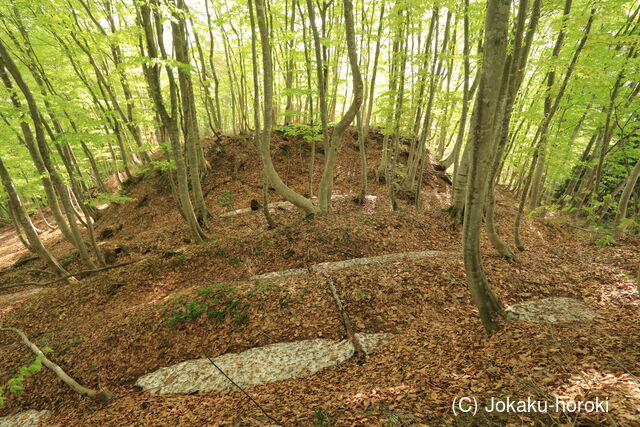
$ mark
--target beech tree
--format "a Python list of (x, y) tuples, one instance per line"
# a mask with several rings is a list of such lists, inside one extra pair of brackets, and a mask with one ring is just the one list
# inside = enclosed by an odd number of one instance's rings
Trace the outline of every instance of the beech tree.
[(507, 54), (510, 4), (509, 0), (489, 0), (487, 7), (483, 56), (483, 62), (479, 77), (478, 93), (473, 114), (477, 117), (470, 130), (470, 166), (463, 227), (463, 250), (466, 274), (472, 297), (478, 308), (483, 325), (490, 330), (495, 329), (496, 325), (492, 317), (496, 313), (502, 313), (503, 307), (490, 288), (482, 266), (480, 247), (480, 237), (484, 207), (493, 163), (494, 153), (497, 148), (496, 139), (496, 131), (499, 127), (494, 125), (499, 118), (500, 102), (500, 95), (507, 83), (505, 77), (505, 65)]
[[(427, 209), (425, 181), (433, 160), (441, 177), (452, 182), (449, 213), (454, 227), (463, 226), (466, 274), (485, 327), (494, 328), (493, 316), (502, 310), (483, 273), (479, 243), (482, 231), (506, 262), (518, 261), (513, 246), (523, 250), (527, 242), (522, 224), (528, 217), (550, 214), (586, 228), (596, 225), (612, 236), (638, 232), (640, 208), (639, 168), (640, 152), (640, 6), (634, 0), (564, 0), (552, 4), (537, 0), (471, 2), (431, 1), (346, 1), (256, 0), (231, 3), (218, 0), (119, 0), (17, 1), (10, 1), (0, 12), (0, 157), (3, 163), (0, 196), (0, 223), (13, 225), (26, 247), (44, 260), (53, 273), (65, 275), (43, 244), (33, 218), (44, 218), (43, 227), (56, 230), (73, 246), (88, 269), (100, 268), (107, 263), (94, 234), (99, 204), (129, 200), (114, 193), (157, 171), (167, 182), (190, 239), (199, 244), (215, 233), (213, 214), (217, 208), (207, 198), (207, 173), (215, 171), (225, 154), (224, 134), (251, 134), (261, 167), (262, 209), (270, 228), (277, 225), (269, 210), (269, 199), (285, 199), (306, 215), (329, 214), (343, 141), (354, 137), (360, 163), (348, 171), (354, 185), (354, 200), (364, 202), (368, 192), (376, 192), (386, 210)], [(274, 132), (301, 136), (300, 165), (305, 164), (305, 185), (288, 178), (271, 149)], [(497, 199), (514, 197), (518, 205), (514, 228), (500, 229)], [(380, 131), (382, 149), (371, 155)]]

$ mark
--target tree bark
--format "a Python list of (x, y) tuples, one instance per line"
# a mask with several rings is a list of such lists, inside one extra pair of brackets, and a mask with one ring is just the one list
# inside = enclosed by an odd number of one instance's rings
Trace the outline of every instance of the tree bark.
[(264, 0), (255, 0), (257, 24), (260, 35), (262, 51), (263, 67), (263, 97), (264, 101), (263, 106), (263, 127), (260, 146), (260, 154), (264, 170), (269, 181), (274, 187), (277, 193), (290, 202), (304, 211), (308, 214), (314, 214), (320, 211), (310, 200), (296, 192), (285, 184), (277, 173), (273, 164), (270, 152), (271, 133), (273, 124), (273, 63), (268, 29), (266, 20)]
[(39, 237), (37, 232), (22, 204), (9, 173), (0, 157), (0, 178), (4, 188), (9, 198), (10, 210), (13, 214), (14, 218), (22, 227), (26, 235), (28, 243), (27, 247), (37, 255), (49, 266), (53, 273), (60, 276), (67, 274), (66, 270), (61, 266), (57, 260), (48, 250), (43, 244)]
[(499, 104), (499, 96), (504, 77), (504, 66), (507, 54), (507, 39), (509, 24), (510, 0), (489, 0), (486, 14), (483, 61), (476, 105), (477, 113), (477, 121), (471, 132), (469, 143), (472, 147), (468, 187), (466, 199), (462, 237), (465, 271), (473, 299), (478, 308), (482, 323), (487, 330), (494, 330), (498, 327), (493, 318), (493, 314), (500, 314), (505, 310), (489, 286), (482, 264), (480, 246), (480, 237), (489, 176), (491, 171), (495, 147), (494, 130), (494, 121)]
[(325, 152), (326, 157), (324, 170), (320, 181), (319, 194), (319, 207), (321, 213), (327, 213), (329, 209), (329, 205), (333, 184), (333, 173), (338, 150), (346, 127), (352, 122), (361, 106), (363, 99), (363, 82), (358, 63), (358, 57), (356, 49), (355, 32), (355, 28), (353, 14), (353, 5), (351, 0), (343, 0), (343, 7), (345, 23), (346, 38), (348, 54), (353, 83), (353, 98), (348, 110), (334, 128), (332, 133), (328, 152)]
[(621, 195), (614, 223), (618, 228), (626, 217), (628, 206), (629, 201), (633, 190), (640, 176), (640, 159), (636, 162), (635, 166), (627, 178), (626, 183)]

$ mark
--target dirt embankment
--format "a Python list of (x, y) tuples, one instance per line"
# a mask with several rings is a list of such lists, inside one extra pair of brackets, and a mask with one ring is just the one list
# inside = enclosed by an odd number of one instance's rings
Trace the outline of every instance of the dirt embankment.
[[(353, 361), (306, 377), (255, 387), (250, 392), (270, 414), (290, 425), (307, 425), (332, 420), (339, 425), (376, 425), (390, 422), (440, 424), (455, 421), (450, 412), (451, 399), (462, 394), (487, 396), (560, 394), (574, 396), (608, 395), (616, 412), (608, 415), (620, 425), (633, 413), (635, 378), (628, 373), (638, 372), (637, 342), (638, 300), (624, 275), (626, 258), (638, 260), (637, 242), (621, 240), (616, 247), (597, 249), (590, 236), (578, 236), (542, 219), (525, 219), (522, 235), (528, 249), (515, 264), (498, 258), (485, 240), (483, 250), (488, 279), (504, 303), (511, 303), (542, 296), (572, 297), (583, 300), (602, 315), (596, 322), (575, 327), (544, 326), (509, 322), (502, 331), (488, 337), (482, 329), (466, 286), (461, 256), (459, 231), (451, 227), (445, 211), (449, 194), (447, 181), (431, 164), (426, 168), (422, 211), (401, 200), (402, 211), (390, 212), (385, 187), (370, 180), (370, 194), (378, 198), (373, 212), (345, 198), (335, 201), (330, 215), (305, 220), (297, 210), (275, 209), (274, 216), (280, 227), (269, 231), (260, 211), (221, 218), (220, 213), (248, 207), (252, 199), (260, 199), (261, 181), (260, 167), (251, 136), (221, 137), (225, 152), (218, 152), (211, 141), (204, 146), (213, 169), (204, 182), (207, 204), (214, 216), (209, 221), (211, 240), (201, 245), (192, 244), (163, 177), (153, 173), (125, 190), (134, 201), (109, 207), (98, 220), (98, 232), (107, 248), (120, 248), (113, 261), (142, 260), (129, 266), (90, 277), (77, 284), (59, 284), (0, 306), (0, 324), (23, 329), (35, 343), (53, 348), (52, 358), (80, 382), (95, 389), (106, 385), (120, 397), (108, 406), (100, 406), (69, 391), (48, 371), (27, 378), (22, 396), (10, 396), (0, 413), (4, 415), (31, 408), (52, 410), (51, 425), (106, 424), (185, 425), (266, 423), (260, 411), (235, 390), (220, 394), (151, 396), (134, 388), (137, 377), (180, 361), (241, 351), (266, 344), (316, 338), (341, 339), (345, 333), (323, 275), (310, 274), (265, 281), (249, 281), (250, 276), (277, 270), (304, 268), (317, 263), (408, 251), (437, 250), (453, 254), (449, 256), (356, 267), (330, 273), (358, 332), (390, 332), (395, 337), (362, 367)], [(275, 134), (272, 150), (277, 168), (287, 183), (300, 192), (307, 192), (310, 146), (302, 137)], [(350, 131), (345, 138), (336, 171), (335, 194), (354, 194), (357, 190), (359, 167), (354, 135)], [(0, 384), (4, 384), (18, 368), (34, 359), (13, 337), (0, 335)], [(514, 209), (510, 196), (500, 191), (496, 218), (501, 235), (511, 243)], [(0, 283), (45, 279), (39, 261), (31, 261), (17, 269), (4, 269)], [(82, 269), (72, 249), (52, 233), (46, 242), (71, 271)], [(366, 145), (371, 177), (380, 155), (382, 136), (374, 132)], [(192, 315), (200, 303), (218, 315)], [(314, 178), (316, 185), (321, 172), (322, 154), (319, 149)], [(243, 310), (220, 315), (226, 302)], [(551, 424), (555, 419), (545, 415), (532, 420)], [(499, 417), (465, 422), (505, 422)], [(508, 421), (532, 422), (515, 414)], [(593, 415), (593, 421), (606, 422), (606, 416)]]

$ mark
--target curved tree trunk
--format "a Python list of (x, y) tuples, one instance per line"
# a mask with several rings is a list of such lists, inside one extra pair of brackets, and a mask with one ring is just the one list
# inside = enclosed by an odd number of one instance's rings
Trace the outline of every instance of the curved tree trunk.
[(71, 203), (62, 180), (57, 170), (50, 157), (49, 150), (46, 140), (43, 127), (41, 114), (32, 93), (2, 42), (0, 40), (0, 54), (6, 68), (11, 75), (25, 97), (34, 126), (36, 135), (35, 139), (44, 165), (51, 179), (53, 187), (60, 198), (68, 220), (71, 233), (73, 239), (72, 241), (78, 250), (81, 259), (89, 268), (95, 268), (95, 265), (89, 256), (87, 248), (77, 224)]
[(263, 107), (264, 127), (262, 132), (260, 146), (260, 154), (264, 170), (268, 179), (274, 187), (277, 193), (290, 202), (304, 211), (308, 214), (314, 214), (320, 211), (309, 199), (296, 192), (285, 184), (277, 173), (273, 164), (270, 152), (271, 133), (273, 124), (273, 64), (269, 33), (266, 20), (264, 0), (255, 0), (257, 23), (261, 41), (263, 65), (263, 79), (264, 103)]
[[(160, 66), (157, 62), (150, 65), (144, 65), (143, 69), (148, 86), (150, 96), (171, 142), (171, 154), (175, 164), (177, 184), (178, 207), (189, 228), (196, 242), (202, 243), (207, 237), (200, 226), (193, 208), (189, 194), (187, 168), (183, 154), (183, 149), (180, 143), (180, 135), (177, 120), (178, 105), (177, 104), (178, 90), (171, 67), (166, 67), (169, 81), (171, 116), (164, 103), (160, 83)], [(154, 59), (159, 59), (158, 47), (164, 58), (166, 55), (164, 50), (162, 29), (159, 25), (160, 20), (157, 9), (154, 8), (157, 38), (159, 44), (157, 45), (153, 30), (153, 24), (151, 18), (151, 10), (148, 4), (142, 3), (139, 9), (139, 21), (144, 31), (144, 35), (149, 56)]]
[(351, 0), (343, 0), (346, 37), (349, 61), (352, 74), (353, 86), (353, 96), (351, 104), (344, 115), (334, 128), (331, 137), (328, 152), (325, 153), (326, 157), (324, 170), (320, 181), (319, 194), (319, 204), (320, 212), (324, 213), (328, 212), (333, 184), (333, 173), (337, 156), (337, 152), (341, 144), (342, 137), (346, 128), (354, 119), (363, 101), (363, 82), (358, 63), (358, 58), (356, 49), (355, 32), (355, 28), (353, 14), (353, 6)]
[(618, 209), (615, 219), (615, 225), (620, 226), (622, 221), (626, 218), (628, 204), (633, 190), (640, 176), (640, 158), (636, 163), (634, 168), (628, 177), (623, 191), (620, 198)]
[(13, 214), (14, 218), (22, 227), (27, 238), (28, 243), (27, 247), (42, 259), (51, 269), (57, 275), (62, 276), (68, 273), (59, 263), (55, 257), (49, 252), (40, 239), (36, 230), (22, 204), (9, 174), (9, 173), (0, 157), (0, 179), (9, 198), (10, 210)]
[[(188, 169), (194, 201), (195, 212), (199, 225), (206, 228), (206, 222), (209, 212), (204, 201), (203, 192), (201, 184), (201, 164), (206, 168), (206, 164), (201, 160), (202, 154), (196, 111), (195, 98), (191, 76), (183, 67), (178, 67), (178, 77), (180, 89), (180, 98), (182, 105), (182, 110), (184, 137), (188, 162)], [(183, 0), (177, 0), (178, 11), (173, 13), (172, 27), (174, 47), (176, 59), (185, 66), (189, 66), (189, 56), (187, 40), (185, 15), (187, 11)]]
[[(254, 128), (255, 126), (254, 137), (256, 146), (260, 151), (260, 137), (261, 135), (259, 89), (259, 82), (257, 70), (257, 60), (256, 37), (252, 0), (249, 0), (248, 5), (249, 6), (252, 41), (251, 45), (252, 51), (252, 72), (254, 88), (254, 109)], [(264, 167), (262, 171), (263, 185), (263, 213), (270, 228), (276, 228), (276, 224), (269, 212), (268, 199), (268, 182)]]
[(487, 10), (485, 29), (484, 57), (476, 105), (478, 119), (471, 131), (469, 143), (472, 147), (468, 188), (466, 198), (462, 236), (465, 271), (473, 299), (478, 308), (482, 323), (487, 330), (495, 330), (497, 326), (493, 319), (494, 314), (503, 312), (503, 307), (491, 290), (483, 269), (480, 248), (480, 238), (484, 205), (486, 198), (487, 188), (495, 151), (494, 122), (498, 108), (501, 87), (504, 83), (504, 67), (507, 51), (507, 35), (509, 24), (510, 0), (489, 0)]

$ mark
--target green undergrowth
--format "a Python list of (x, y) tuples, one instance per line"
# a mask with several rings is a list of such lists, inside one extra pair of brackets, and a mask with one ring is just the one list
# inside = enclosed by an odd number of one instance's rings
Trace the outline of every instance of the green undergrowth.
[[(9, 379), (5, 385), (0, 387), (0, 408), (4, 405), (7, 398), (5, 395), (6, 392), (16, 395), (20, 395), (24, 390), (23, 384), (27, 377), (36, 373), (42, 370), (42, 362), (45, 356), (37, 356), (33, 362), (28, 366), (21, 367), (13, 377)], [(49, 348), (43, 348), (43, 353), (47, 354), (53, 351)]]
[(244, 295), (240, 293), (235, 285), (227, 283), (218, 283), (211, 286), (198, 288), (195, 293), (189, 299), (182, 295), (176, 296), (169, 301), (164, 313), (170, 326), (174, 326), (181, 323), (193, 321), (205, 313), (209, 320), (218, 322), (227, 321), (235, 325), (240, 325), (246, 323), (249, 317), (248, 309), (249, 305), (247, 300), (248, 294)]

